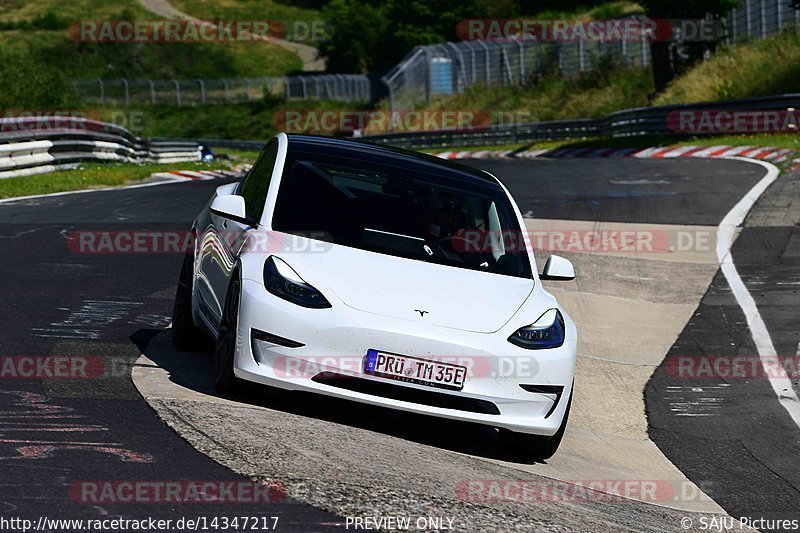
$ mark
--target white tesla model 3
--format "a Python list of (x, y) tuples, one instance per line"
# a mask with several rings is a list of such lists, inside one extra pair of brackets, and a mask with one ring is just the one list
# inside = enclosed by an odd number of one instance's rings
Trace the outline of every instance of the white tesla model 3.
[(575, 270), (567, 259), (550, 255), (541, 275), (537, 275), (533, 253), (519, 209), (504, 186), (491, 174), (422, 154), (359, 142), (309, 136), (279, 134), (269, 141), (243, 181), (220, 186), (194, 223), (195, 248), (184, 260), (175, 302), (172, 337), (179, 348), (190, 348), (205, 332), (216, 338), (214, 383), (224, 393), (242, 379), (285, 389), (312, 392), (410, 412), (484, 424), (498, 429), (505, 440), (542, 459), (554, 455), (566, 427), (572, 394), (577, 338), (574, 322), (539, 280), (573, 280)]

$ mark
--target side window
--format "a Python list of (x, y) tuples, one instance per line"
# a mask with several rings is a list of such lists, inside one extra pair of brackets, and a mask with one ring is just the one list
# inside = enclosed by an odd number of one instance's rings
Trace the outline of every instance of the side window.
[(255, 220), (260, 220), (263, 213), (264, 207), (273, 169), (277, 158), (278, 146), (277, 139), (272, 139), (264, 149), (246, 178), (241, 189), (241, 195), (244, 197), (247, 216)]

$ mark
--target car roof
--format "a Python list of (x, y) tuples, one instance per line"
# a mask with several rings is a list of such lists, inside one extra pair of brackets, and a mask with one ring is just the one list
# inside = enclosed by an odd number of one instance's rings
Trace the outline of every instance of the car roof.
[(429, 173), (434, 172), (444, 178), (466, 182), (470, 182), (479, 187), (485, 187), (490, 184), (499, 187), (499, 182), (489, 173), (430, 155), (394, 147), (357, 140), (310, 135), (290, 134), (288, 138), (288, 153), (297, 152), (309, 152), (329, 156), (346, 156), (356, 158), (373, 158), (377, 161), (398, 165), (412, 171), (416, 169)]

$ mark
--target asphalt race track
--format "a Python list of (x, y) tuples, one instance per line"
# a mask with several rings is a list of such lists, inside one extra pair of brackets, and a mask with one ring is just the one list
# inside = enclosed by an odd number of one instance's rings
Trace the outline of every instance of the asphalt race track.
[[(27, 379), (4, 374), (0, 386), (5, 411), (0, 414), (0, 445), (5, 477), (0, 486), (0, 510), (36, 520), (46, 507), (51, 518), (228, 516), (239, 515), (280, 516), (278, 530), (321, 531), (343, 525), (349, 490), (356, 493), (360, 479), (349, 479), (347, 469), (338, 473), (342, 492), (309, 496), (293, 491), (295, 479), (279, 479), (298, 500), (277, 498), (273, 504), (225, 506), (224, 511), (212, 505), (94, 504), (76, 496), (75, 486), (91, 480), (260, 480), (279, 434), (266, 431), (247, 445), (254, 464), (231, 471), (195, 448), (159, 418), (130, 380), (134, 363), (143, 352), (171, 371), (173, 381), (197, 383), (210, 364), (208, 355), (194, 354), (198, 368), (181, 367), (164, 349), (164, 328), (168, 326), (181, 255), (177, 253), (80, 253), (74, 242), (76, 232), (153, 230), (183, 231), (220, 182), (186, 182), (147, 187), (48, 197), (0, 204), (0, 304), (5, 320), (0, 323), (0, 353), (6, 357), (89, 356), (105, 371), (93, 379)], [(655, 361), (644, 370), (654, 374), (644, 392), (651, 440), (681, 472), (733, 517), (800, 518), (800, 432), (762, 375), (721, 379), (675, 377), (669, 361), (680, 356), (757, 356), (745, 318), (718, 271), (693, 315), (683, 320), (663, 363)], [(715, 226), (764, 174), (764, 168), (743, 161), (690, 159), (646, 160), (471, 161), (503, 179), (527, 218), (610, 223)], [(797, 175), (782, 176), (757, 205), (733, 247), (733, 259), (762, 314), (779, 355), (794, 356), (798, 353), (800, 289)], [(311, 448), (321, 424), (349, 428), (355, 440), (379, 438), (384, 445), (424, 458), (426, 451), (468, 475), (470, 468), (490, 472), (497, 460), (512, 464), (515, 458), (488, 454), (486, 442), (470, 446), (473, 429), (427, 421), (419, 431), (397, 426), (416, 424), (414, 418), (365, 410), (335, 402), (319, 410), (310, 398), (288, 406), (284, 397), (270, 406), (291, 415), (309, 440), (296, 445)], [(579, 529), (680, 531), (679, 512), (642, 503), (541, 507), (535, 530)], [(231, 402), (263, 408), (258, 388)], [(489, 513), (483, 528), (505, 529), (502, 514)], [(326, 447), (347, 446), (325, 440), (310, 457), (324, 464)], [(364, 496), (414, 499), (410, 482), (408, 492)], [(223, 434), (230, 419), (223, 416), (208, 422)], [(628, 284), (649, 283), (633, 269)], [(366, 469), (395, 471), (390, 465), (366, 463)], [(399, 472), (413, 479), (414, 469)], [(595, 275), (614, 277), (601, 269)], [(599, 286), (612, 282), (597, 278)]]

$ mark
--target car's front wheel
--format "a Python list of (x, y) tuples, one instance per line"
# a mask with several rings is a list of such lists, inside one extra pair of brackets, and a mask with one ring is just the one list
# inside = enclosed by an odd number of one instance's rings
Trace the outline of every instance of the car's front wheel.
[(174, 302), (172, 322), (172, 340), (176, 348), (187, 351), (197, 351), (203, 349), (207, 338), (204, 333), (194, 323), (192, 315), (193, 259), (193, 254), (185, 254), (180, 274)]
[(233, 367), (237, 340), (239, 303), (240, 297), (240, 283), (237, 272), (233, 278), (228, 289), (219, 330), (215, 346), (214, 361), (214, 384), (217, 391), (225, 393), (234, 389), (237, 383)]
[(562, 422), (557, 432), (552, 436), (546, 436), (532, 435), (514, 432), (502, 429), (500, 434), (502, 447), (509, 448), (518, 453), (521, 453), (533, 458), (538, 461), (542, 461), (551, 458), (557, 451), (561, 443), (566, 428), (571, 406), (572, 398), (572, 393), (570, 395)]

